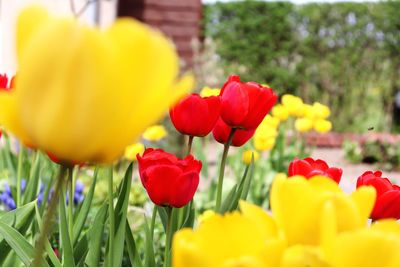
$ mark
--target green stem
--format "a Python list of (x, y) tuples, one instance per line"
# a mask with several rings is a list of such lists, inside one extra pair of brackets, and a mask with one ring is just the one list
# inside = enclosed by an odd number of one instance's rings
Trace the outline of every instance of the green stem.
[(74, 222), (73, 221), (73, 215), (74, 195), (74, 183), (73, 168), (68, 168), (68, 192), (69, 196), (68, 207), (68, 226), (70, 238), (70, 240), (73, 240), (73, 226)]
[(188, 146), (187, 155), (190, 155), (191, 153), (192, 147), (194, 136), (189, 136), (188, 142)]
[(108, 188), (109, 208), (109, 258), (109, 262), (108, 266), (113, 266), (113, 258), (114, 244), (115, 224), (114, 210), (113, 193), (113, 166), (111, 165), (108, 169)]
[(215, 211), (219, 211), (221, 206), (222, 195), (223, 183), (226, 162), (228, 153), (236, 128), (232, 128), (230, 132), (229, 136), (225, 144), (224, 145), (224, 149), (220, 166), (220, 170), (219, 175), (217, 189), (216, 204)]
[(20, 146), (18, 158), (17, 175), (17, 191), (16, 204), (17, 208), (20, 207), (21, 203), (21, 196), (22, 192), (21, 189), (22, 171), (23, 165), (24, 149), (21, 143), (18, 145)]
[(67, 171), (67, 167), (63, 165), (60, 165), (59, 175), (58, 175), (56, 183), (54, 192), (51, 198), (50, 203), (46, 212), (42, 226), (39, 238), (36, 243), (35, 247), (36, 247), (34, 259), (32, 265), (34, 267), (40, 267), (42, 262), (42, 257), (45, 245), (50, 228), (56, 209), (61, 189), (63, 185), (65, 179), (65, 175)]
[(172, 235), (172, 214), (173, 208), (169, 206), (166, 206), (167, 210), (168, 220), (166, 230), (166, 239), (164, 255), (164, 260), (163, 267), (169, 267), (170, 265), (170, 251)]

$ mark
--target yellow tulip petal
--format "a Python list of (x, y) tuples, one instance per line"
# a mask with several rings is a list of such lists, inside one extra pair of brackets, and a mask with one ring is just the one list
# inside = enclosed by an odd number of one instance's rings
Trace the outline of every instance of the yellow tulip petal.
[(325, 259), (322, 251), (317, 247), (306, 246), (296, 245), (298, 246), (293, 246), (287, 249), (286, 250), (283, 256), (281, 267), (298, 267), (302, 266), (306, 267), (331, 267)]

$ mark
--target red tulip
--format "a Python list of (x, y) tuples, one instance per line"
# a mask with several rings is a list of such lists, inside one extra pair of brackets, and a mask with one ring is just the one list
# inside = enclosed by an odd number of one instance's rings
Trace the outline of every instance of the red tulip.
[(339, 183), (342, 175), (342, 169), (334, 167), (329, 167), (325, 161), (319, 159), (315, 160), (311, 158), (306, 158), (302, 160), (296, 159), (290, 163), (288, 170), (288, 176), (301, 175), (307, 178), (314, 177), (312, 176), (320, 175), (328, 177), (335, 181), (337, 183)]
[(0, 90), (3, 90), (8, 91), (13, 88), (14, 88), (15, 78), (15, 76), (13, 76), (10, 82), (10, 85), (8, 82), (8, 78), (6, 74), (0, 74)]
[(376, 190), (377, 196), (375, 203), (374, 208), (370, 217), (374, 220), (382, 219), (387, 218), (400, 219), (400, 187), (391, 183), (387, 178), (382, 177), (382, 172), (378, 171), (373, 172), (371, 171), (367, 171), (358, 178), (357, 183), (357, 187), (365, 185), (373, 186)]
[(143, 156), (137, 155), (140, 176), (142, 183), (150, 198), (155, 204), (160, 206), (167, 205), (178, 208), (183, 207), (191, 201), (197, 189), (199, 182), (199, 176), (202, 166), (201, 161), (195, 160), (193, 156), (190, 155), (183, 159), (179, 159), (173, 155), (160, 149), (147, 148), (143, 154)]
[(267, 114), (276, 102), (278, 97), (272, 89), (253, 82), (242, 83), (239, 76), (232, 75), (223, 86), (220, 93), (221, 99), (221, 117), (225, 123), (232, 127), (248, 130), (257, 128)]
[[(56, 156), (52, 153), (50, 152), (46, 152), (46, 153), (50, 160), (57, 164), (62, 164), (62, 161)], [(72, 165), (79, 165), (77, 166), (82, 167), (86, 164), (84, 163), (76, 162), (72, 162)], [(32, 149), (35, 149), (31, 147), (29, 147)]]
[(170, 116), (171, 120), (175, 127), (180, 133), (192, 136), (196, 136), (201, 137), (205, 136), (209, 134), (213, 128), (218, 118), (220, 113), (221, 103), (219, 96), (204, 97), (204, 98), (197, 94), (191, 94), (182, 100), (177, 104), (170, 110)]
[[(232, 128), (232, 127), (228, 126), (221, 118), (219, 118), (213, 130), (213, 135), (216, 141), (222, 144), (226, 143)], [(233, 146), (239, 147), (243, 145), (254, 135), (255, 131), (255, 129), (251, 130), (247, 130), (237, 129), (234, 134), (231, 144)]]

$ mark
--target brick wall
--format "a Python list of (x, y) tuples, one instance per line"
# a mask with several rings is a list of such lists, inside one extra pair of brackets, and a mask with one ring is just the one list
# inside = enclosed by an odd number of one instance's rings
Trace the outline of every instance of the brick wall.
[(173, 40), (177, 47), (178, 52), (181, 57), (189, 66), (192, 64), (193, 56), (193, 51), (191, 43), (193, 39), (199, 39), (201, 35), (200, 30), (200, 23), (202, 11), (202, 7), (201, 0), (119, 0), (119, 4), (117, 12), (118, 16), (129, 16), (134, 17), (161, 30), (162, 31)]

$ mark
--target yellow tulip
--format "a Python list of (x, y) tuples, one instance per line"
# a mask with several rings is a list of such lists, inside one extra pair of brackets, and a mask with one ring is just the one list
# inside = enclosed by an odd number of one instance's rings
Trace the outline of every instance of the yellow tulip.
[(202, 97), (219, 96), (220, 92), (220, 89), (216, 88), (211, 88), (207, 86), (206, 86), (201, 90), (200, 94)]
[(192, 87), (193, 81), (191, 75), (177, 81), (179, 60), (174, 47), (162, 34), (133, 19), (119, 19), (109, 28), (103, 31), (90, 27), (71, 18), (55, 18), (40, 7), (30, 7), (22, 12), (17, 21), (17, 47), (19, 68), (15, 91), (11, 94), (0, 93), (0, 123), (25, 142), (38, 148), (53, 153), (63, 161), (94, 162), (111, 162), (122, 154), (125, 147), (135, 141), (147, 127), (159, 119), (175, 101)]
[(318, 132), (319, 133), (325, 133), (329, 132), (332, 128), (332, 123), (330, 121), (323, 119), (317, 119), (314, 123), (314, 130)]
[(167, 136), (167, 132), (164, 126), (162, 125), (154, 125), (149, 127), (144, 131), (143, 135), (142, 135), (145, 140), (152, 141), (154, 142), (159, 141)]
[(280, 123), (280, 122), (279, 118), (275, 117), (272, 116), (268, 114), (267, 116), (266, 114), (266, 116), (261, 123), (259, 127), (262, 125), (265, 125), (275, 129), (277, 129)]
[(269, 125), (270, 124), (262, 123), (257, 129), (254, 135), (253, 140), (254, 146), (257, 150), (261, 151), (265, 151), (270, 150), (274, 147), (276, 138), (278, 134), (277, 130)]
[(300, 176), (296, 176), (285, 179), (281, 177), (275, 179), (271, 191), (271, 208), (278, 225), (283, 231), (289, 245), (318, 245), (328, 239), (334, 234), (357, 229), (364, 227), (374, 205), (375, 199), (375, 190), (370, 187), (360, 187), (353, 194), (349, 195), (345, 194), (333, 180), (322, 176), (315, 176), (309, 180)]
[(302, 118), (300, 118), (296, 119), (295, 124), (295, 128), (297, 131), (302, 133), (310, 131), (313, 127), (313, 121), (310, 119), (306, 117)]
[(200, 224), (204, 222), (210, 218), (212, 218), (216, 213), (212, 210), (207, 210), (204, 212), (200, 215), (199, 214), (198, 220), (199, 224)]
[(198, 226), (197, 230), (187, 229), (179, 231), (174, 235), (172, 248), (173, 248), (172, 258), (174, 267), (210, 267), (233, 266), (254, 267), (277, 266), (285, 245), (283, 241), (277, 238), (278, 232), (275, 224), (271, 217), (260, 208), (251, 204), (242, 202), (241, 207), (242, 213), (236, 212), (223, 215), (215, 214)]
[(255, 162), (260, 158), (260, 154), (257, 151), (253, 150), (246, 150), (242, 155), (242, 160), (246, 165), (250, 165), (251, 163), (252, 157), (254, 157), (254, 162)]
[(289, 115), (299, 117), (303, 115), (303, 107), (304, 103), (303, 103), (302, 99), (296, 96), (288, 94), (284, 94), (286, 95), (283, 95), (281, 100), (282, 104), (288, 111)]
[(275, 138), (264, 138), (259, 136), (255, 136), (253, 139), (253, 143), (255, 148), (259, 151), (268, 151), (272, 149), (275, 146), (276, 140)]
[(124, 156), (126, 159), (134, 161), (137, 160), (136, 156), (137, 154), (142, 155), (145, 149), (145, 146), (141, 143), (135, 143), (125, 148), (125, 151)]
[(280, 104), (278, 104), (273, 107), (271, 112), (273, 116), (277, 118), (281, 121), (285, 121), (287, 120), (289, 116), (289, 112), (287, 108)]
[(330, 111), (329, 107), (318, 102), (315, 102), (312, 107), (315, 118), (321, 119), (325, 119), (329, 117), (330, 115)]

